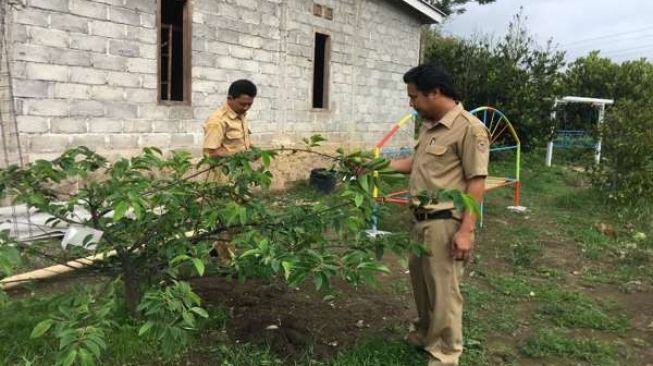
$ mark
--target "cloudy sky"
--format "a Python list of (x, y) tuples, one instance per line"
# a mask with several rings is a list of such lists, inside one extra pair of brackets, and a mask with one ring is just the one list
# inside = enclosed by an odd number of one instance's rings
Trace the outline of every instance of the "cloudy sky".
[(504, 34), (513, 15), (522, 7), (527, 19), (527, 27), (536, 40), (543, 45), (550, 37), (559, 45), (559, 49), (566, 50), (568, 60), (587, 54), (590, 50), (597, 49), (605, 56), (612, 58), (616, 62), (643, 57), (653, 60), (653, 0), (497, 0), (492, 4), (481, 6), (474, 4), (467, 5), (467, 13), (450, 17), (444, 25), (444, 33), (465, 37), (479, 33), (500, 36)]

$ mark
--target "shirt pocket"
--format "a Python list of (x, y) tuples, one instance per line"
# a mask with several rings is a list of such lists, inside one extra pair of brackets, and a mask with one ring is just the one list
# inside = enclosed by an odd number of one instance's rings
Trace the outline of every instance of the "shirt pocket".
[(424, 153), (425, 159), (424, 163), (427, 167), (436, 171), (440, 171), (449, 169), (456, 161), (454, 150), (453, 146), (441, 144), (432, 144), (424, 147), (425, 155)]
[(425, 152), (431, 156), (433, 156), (439, 158), (444, 157), (449, 149), (448, 146), (435, 144), (433, 144), (426, 147)]
[(227, 131), (225, 137), (226, 135), (227, 140), (241, 140), (243, 137), (244, 136), (243, 131), (236, 129), (231, 129)]

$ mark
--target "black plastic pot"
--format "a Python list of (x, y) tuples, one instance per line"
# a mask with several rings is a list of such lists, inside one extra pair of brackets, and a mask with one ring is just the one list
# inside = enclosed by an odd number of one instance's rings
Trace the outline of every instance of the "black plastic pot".
[(333, 192), (335, 188), (336, 182), (336, 176), (334, 171), (323, 168), (317, 168), (312, 170), (311, 170), (309, 182), (310, 186), (313, 187), (320, 192), (326, 194)]

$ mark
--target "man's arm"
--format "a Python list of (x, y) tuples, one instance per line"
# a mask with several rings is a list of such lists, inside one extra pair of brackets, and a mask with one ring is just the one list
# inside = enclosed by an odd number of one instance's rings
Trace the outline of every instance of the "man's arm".
[(217, 119), (211, 121), (212, 115), (205, 125), (203, 148), (205, 155), (215, 158), (229, 155), (229, 151), (222, 146), (222, 143), (225, 137), (225, 127), (221, 121)]
[(396, 170), (401, 173), (408, 174), (410, 173), (412, 169), (413, 158), (412, 156), (408, 158), (391, 160), (390, 165), (390, 167)]
[(220, 148), (212, 149), (206, 149), (206, 154), (213, 158), (223, 157), (232, 155), (233, 153), (229, 151), (223, 147), (218, 147)]
[[(463, 214), (461, 225), (454, 237), (452, 245), (452, 256), (458, 260), (468, 260), (474, 245), (474, 233), (475, 231), (477, 218), (475, 214), (466, 210)], [(479, 205), (483, 200), (485, 189), (485, 179), (484, 175), (479, 177), (475, 177), (466, 181), (466, 186), (465, 193), (473, 197)]]

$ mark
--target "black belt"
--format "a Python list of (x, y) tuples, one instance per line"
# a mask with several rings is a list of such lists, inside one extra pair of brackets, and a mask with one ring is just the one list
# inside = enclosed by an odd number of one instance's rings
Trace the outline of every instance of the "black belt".
[(441, 211), (425, 212), (420, 212), (414, 211), (414, 216), (416, 221), (436, 220), (440, 220), (453, 219), (459, 221), (461, 220), (457, 218), (453, 215), (453, 210), (439, 210)]

